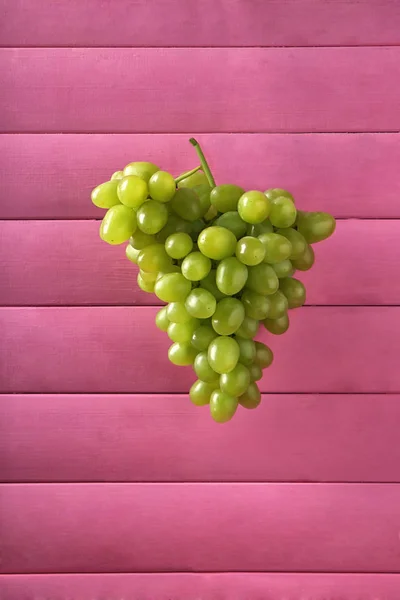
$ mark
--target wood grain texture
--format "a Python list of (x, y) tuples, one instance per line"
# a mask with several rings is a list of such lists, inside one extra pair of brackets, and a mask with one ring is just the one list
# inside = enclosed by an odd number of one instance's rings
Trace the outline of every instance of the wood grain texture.
[[(153, 322), (156, 311), (155, 307), (68, 307), (64, 308), (0, 308), (0, 315), (0, 392), (5, 393), (186, 393), (194, 379), (192, 368), (175, 367), (168, 362), (167, 353), (169, 342), (167, 335), (156, 328)], [(271, 345), (276, 357), (274, 363), (265, 373), (261, 386), (263, 392), (306, 392), (361, 393), (400, 392), (400, 375), (398, 367), (398, 357), (400, 350), (400, 307), (307, 307), (291, 312), (291, 329), (283, 336), (273, 336), (262, 330), (258, 338)]]
[(109, 600), (172, 600), (244, 600), (317, 600), (387, 600), (398, 600), (398, 592), (400, 585), (400, 576), (383, 574), (330, 574), (256, 573), (159, 573), (144, 574), (140, 574), (32, 575), (5, 575), (0, 578), (0, 590), (5, 600), (32, 600), (32, 598), (58, 600), (86, 600), (99, 598)]
[[(99, 223), (94, 221), (2, 221), (0, 225), (0, 275), (3, 286), (0, 296), (0, 305), (119, 305), (148, 305), (161, 304), (155, 295), (142, 292), (136, 282), (138, 268), (125, 258), (125, 244), (120, 247), (110, 247), (100, 240), (98, 235)], [(400, 220), (395, 220), (338, 221), (337, 230), (333, 238), (315, 246), (317, 260), (312, 270), (306, 273), (297, 272), (297, 277), (305, 283), (307, 290), (307, 304), (316, 305), (398, 305), (400, 300), (400, 279), (393, 276), (400, 261)]]
[[(234, 182), (248, 189), (265, 189), (269, 187), (284, 187), (293, 192), (300, 207), (306, 210), (325, 210), (339, 217), (385, 218), (400, 217), (400, 179), (397, 174), (400, 161), (400, 134), (202, 134), (199, 139), (203, 146), (218, 183)], [(185, 134), (71, 134), (65, 135), (5, 134), (0, 137), (0, 153), (2, 157), (0, 184), (5, 201), (0, 204), (0, 219), (55, 219), (100, 218), (101, 211), (89, 201), (91, 189), (109, 178), (112, 171), (119, 169), (132, 160), (150, 160), (176, 175), (195, 166), (196, 158)]]
[(265, 395), (257, 412), (240, 409), (229, 426), (220, 428), (211, 421), (208, 409), (193, 407), (187, 396), (159, 395), (8, 395), (0, 396), (0, 482), (150, 482), (253, 481), (354, 482), (400, 482), (400, 447), (398, 443), (398, 425), (400, 417), (400, 395), (283, 395)]
[(39, 0), (1, 0), (3, 16), (0, 26), (1, 45), (9, 46), (289, 46), (399, 44), (400, 40), (400, 10), (396, 0), (353, 0), (340, 2), (304, 0), (300, 3), (295, 0), (276, 1), (272, 0), (218, 0), (203, 0), (201, 6), (194, 2), (182, 2), (178, 0), (153, 0), (149, 2), (133, 2), (129, 0), (120, 0), (116, 3), (99, 3), (95, 0), (57, 0), (46, 6)]
[(0, 131), (5, 132), (254, 132), (319, 132), (400, 131), (400, 47), (320, 48), (156, 49), (152, 48), (140, 49), (0, 49), (0, 70), (3, 74), (3, 92), (0, 98)]
[(394, 484), (192, 484), (17, 484), (1, 485), (0, 509), (2, 573), (30, 573), (188, 571), (237, 571), (400, 572), (399, 549), (400, 485)]

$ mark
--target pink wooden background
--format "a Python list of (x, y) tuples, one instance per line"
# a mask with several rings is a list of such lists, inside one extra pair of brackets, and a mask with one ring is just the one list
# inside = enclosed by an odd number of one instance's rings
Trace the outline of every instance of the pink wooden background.
[[(0, 600), (398, 600), (400, 596), (400, 133), (400, 2), (394, 0), (122, 0), (0, 0), (0, 192)], [(134, 267), (125, 260), (123, 248), (107, 248), (97, 236), (100, 214), (88, 201), (91, 188), (131, 160), (149, 159), (176, 173), (196, 164), (186, 138), (195, 133), (204, 145), (219, 182), (233, 181), (250, 188), (289, 187), (303, 208), (332, 211), (339, 220), (336, 235), (317, 249), (317, 266), (303, 278), (308, 288), (308, 305), (294, 314), (289, 334), (270, 341), (277, 359), (262, 381), (263, 403), (256, 412), (240, 410), (231, 424), (219, 426), (187, 400), (192, 375), (167, 364), (167, 338), (152, 325), (157, 302), (136, 287)]]

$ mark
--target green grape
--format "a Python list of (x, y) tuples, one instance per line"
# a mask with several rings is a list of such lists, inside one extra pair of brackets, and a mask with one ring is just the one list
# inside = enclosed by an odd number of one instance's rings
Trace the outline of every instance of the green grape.
[(233, 255), (235, 251), (237, 241), (235, 235), (226, 228), (217, 226), (212, 226), (203, 230), (198, 237), (198, 245), (199, 249), (204, 255), (213, 260), (221, 260)]
[(191, 320), (191, 317), (187, 311), (183, 302), (171, 302), (167, 307), (167, 314), (168, 318), (171, 322), (178, 323), (185, 323)]
[(241, 301), (234, 298), (224, 298), (218, 302), (216, 309), (212, 317), (212, 325), (214, 329), (219, 335), (226, 336), (235, 333), (242, 323), (245, 316), (245, 310)]
[(239, 344), (233, 338), (225, 336), (220, 336), (211, 342), (208, 348), (208, 360), (212, 368), (219, 374), (228, 373), (234, 369), (239, 359), (240, 351)]
[(195, 330), (199, 327), (199, 322), (197, 319), (191, 318), (188, 322), (182, 323), (171, 322), (169, 326), (167, 331), (168, 335), (173, 342), (190, 342), (193, 334)]
[(94, 188), (91, 194), (91, 199), (94, 205), (100, 208), (107, 208), (107, 209), (120, 204), (120, 202), (117, 194), (118, 182), (119, 181), (113, 180), (101, 184)]
[(123, 176), (123, 171), (115, 171), (111, 176), (110, 180), (112, 181), (114, 180), (118, 180), (122, 179), (124, 175)]
[(188, 255), (191, 251), (193, 247), (193, 242), (190, 236), (186, 233), (182, 232), (178, 232), (171, 235), (166, 239), (165, 244), (165, 248), (168, 255), (175, 259), (181, 259)]
[(154, 245), (156, 242), (154, 236), (143, 233), (140, 229), (137, 229), (132, 235), (129, 240), (129, 242), (134, 249), (140, 250), (150, 245)]
[(209, 383), (219, 383), (219, 375), (210, 365), (208, 359), (207, 351), (201, 351), (196, 357), (194, 364), (194, 370), (198, 378), (203, 381)]
[(238, 241), (236, 247), (236, 256), (240, 262), (246, 265), (250, 266), (254, 266), (263, 262), (265, 255), (265, 248), (262, 242), (257, 238), (249, 236), (245, 236)]
[(183, 219), (174, 214), (170, 214), (167, 223), (157, 235), (156, 237), (158, 241), (164, 244), (170, 235), (177, 233), (184, 233), (191, 234), (191, 224)]
[(281, 197), (286, 197), (290, 199), (294, 202), (294, 199), (292, 195), (287, 191), (283, 189), (279, 188), (272, 188), (270, 189), (269, 189), (264, 192), (268, 199), (272, 201), (276, 198)]
[(218, 387), (218, 383), (213, 384), (205, 382), (197, 379), (191, 387), (189, 392), (189, 396), (193, 404), (197, 406), (203, 406), (209, 404), (210, 402), (211, 395), (216, 388)]
[(121, 204), (118, 204), (108, 209), (101, 223), (100, 230), (100, 238), (104, 241), (112, 245), (120, 244), (127, 241), (137, 228), (136, 214), (133, 210)]
[(117, 191), (120, 202), (125, 205), (136, 210), (144, 203), (146, 202), (148, 195), (148, 185), (144, 180), (134, 175), (124, 177), (119, 181)]
[(282, 229), (278, 229), (276, 233), (281, 235), (287, 238), (290, 242), (292, 246), (292, 252), (289, 258), (294, 259), (298, 258), (303, 255), (307, 245), (307, 243), (303, 235), (294, 229), (290, 228), (284, 228)]
[(132, 162), (125, 167), (123, 171), (124, 176), (133, 175), (139, 177), (148, 183), (151, 177), (155, 172), (159, 171), (159, 167), (150, 162)]
[(306, 292), (305, 287), (302, 282), (294, 278), (285, 278), (280, 280), (280, 284), (279, 285), (280, 289), (287, 299), (289, 309), (297, 308), (301, 306), (305, 303), (306, 299)]
[(199, 281), (208, 275), (211, 269), (211, 260), (200, 252), (192, 252), (186, 256), (182, 262), (181, 267), (182, 273), (188, 280), (193, 281)]
[(262, 370), (260, 366), (256, 363), (252, 363), (248, 368), (250, 376), (250, 378), (252, 382), (260, 380), (262, 377)]
[(250, 290), (246, 290), (242, 293), (241, 300), (245, 309), (246, 316), (250, 317), (257, 320), (261, 320), (266, 318), (269, 312), (270, 304), (269, 297), (258, 294)]
[(168, 211), (165, 205), (154, 200), (147, 200), (137, 211), (137, 218), (138, 226), (142, 232), (151, 235), (153, 235), (161, 231), (168, 221)]
[(176, 188), (175, 180), (171, 174), (165, 171), (158, 171), (152, 175), (149, 181), (149, 185), (148, 187), (151, 198), (159, 202), (164, 203), (169, 202), (175, 194)]
[(171, 273), (181, 273), (180, 267), (171, 263), (162, 268), (164, 269), (162, 270), (157, 272), (156, 277), (156, 281), (160, 279), (165, 275)]
[[(186, 299), (185, 305), (187, 310), (192, 317), (203, 319), (211, 317), (214, 313), (216, 308), (216, 298), (208, 291), (201, 288), (195, 288), (190, 293)], [(190, 281), (186, 280), (190, 284)]]
[(227, 295), (235, 295), (245, 286), (248, 276), (248, 268), (235, 257), (229, 257), (222, 260), (217, 267), (216, 276), (216, 284), (220, 292)]
[(207, 222), (211, 221), (218, 215), (218, 211), (217, 210), (214, 206), (210, 206), (209, 210), (207, 212), (204, 216), (204, 220)]
[(263, 244), (265, 248), (265, 255), (264, 262), (271, 264), (278, 263), (289, 258), (292, 253), (292, 246), (289, 240), (285, 237), (276, 233), (263, 233), (258, 238)]
[(168, 351), (168, 357), (170, 362), (178, 366), (188, 366), (193, 364), (197, 354), (197, 352), (190, 343), (184, 343), (174, 342), (170, 347)]
[(244, 189), (236, 185), (230, 184), (225, 184), (214, 187), (211, 193), (210, 198), (211, 203), (219, 212), (224, 213), (231, 211), (236, 211), (237, 209), (239, 199), (244, 193)]
[(204, 351), (208, 349), (208, 347), (212, 340), (219, 336), (217, 334), (213, 328), (207, 325), (202, 325), (194, 331), (191, 342), (194, 347), (200, 351)]
[(194, 221), (201, 218), (203, 216), (202, 209), (202, 205), (198, 195), (193, 189), (187, 188), (179, 188), (175, 193), (171, 201), (171, 208), (180, 217), (188, 221)]
[(153, 244), (145, 247), (139, 252), (137, 263), (141, 270), (149, 272), (158, 272), (168, 268), (168, 267), (172, 265), (170, 257), (167, 254), (163, 244)]
[(248, 267), (248, 277), (246, 287), (248, 289), (262, 295), (270, 295), (276, 292), (279, 287), (279, 280), (275, 272), (272, 267), (264, 263), (252, 267)]
[(158, 328), (162, 331), (167, 332), (170, 322), (167, 315), (167, 307), (162, 307), (157, 313), (155, 319), (155, 323)]
[(309, 244), (316, 243), (324, 240), (331, 236), (334, 232), (336, 227), (336, 221), (330, 214), (322, 212), (302, 212), (299, 216), (297, 223), (298, 230)]
[(212, 269), (208, 275), (200, 282), (200, 287), (209, 291), (215, 298), (217, 302), (227, 296), (222, 292), (221, 292), (217, 286), (216, 281), (216, 275), (217, 271)]
[(311, 245), (307, 245), (305, 250), (303, 254), (298, 258), (293, 260), (292, 263), (294, 268), (301, 271), (306, 271), (310, 269), (313, 265), (315, 261), (315, 256), (314, 251)]
[(257, 237), (264, 233), (273, 233), (274, 230), (272, 225), (269, 219), (265, 219), (262, 223), (256, 224), (248, 224), (247, 227), (247, 235), (254, 236), (252, 237)]
[(139, 273), (137, 276), (137, 281), (139, 288), (146, 292), (150, 293), (154, 292), (155, 281), (146, 281)]
[(181, 180), (178, 184), (178, 188), (193, 188), (199, 185), (208, 184), (207, 176), (200, 170)]
[(268, 314), (268, 319), (276, 319), (282, 317), (287, 314), (288, 306), (288, 302), (286, 296), (279, 290), (269, 297), (270, 303), (270, 308)]
[(231, 372), (220, 375), (220, 387), (222, 391), (231, 396), (237, 397), (243, 394), (247, 389), (250, 383), (250, 373), (248, 368), (239, 362)]
[(264, 327), (271, 333), (276, 335), (280, 335), (284, 333), (288, 330), (289, 326), (289, 318), (286, 312), (286, 314), (276, 319), (272, 319), (268, 318), (263, 321)]
[(210, 400), (210, 413), (215, 422), (222, 423), (229, 421), (234, 415), (237, 409), (238, 403), (237, 399), (225, 393), (220, 390), (215, 390), (212, 394)]
[(238, 203), (238, 211), (241, 218), (247, 223), (254, 224), (262, 223), (269, 216), (270, 210), (270, 202), (262, 192), (256, 191), (249, 191), (241, 196)]
[(289, 259), (287, 259), (277, 263), (271, 265), (271, 266), (279, 279), (292, 276), (294, 274), (295, 270), (292, 263)]
[[(180, 273), (166, 273), (156, 281), (154, 292), (159, 299), (165, 302), (184, 302), (190, 293), (191, 287), (191, 283)], [(190, 316), (196, 316), (195, 314)]]
[(239, 401), (240, 405), (247, 409), (254, 409), (258, 407), (261, 401), (261, 394), (259, 389), (256, 383), (252, 382), (249, 386), (247, 390), (243, 395), (239, 397)]
[(157, 277), (157, 275), (156, 273), (141, 271), (143, 270), (139, 270), (139, 273), (142, 279), (147, 282), (155, 282)]
[(198, 236), (205, 227), (206, 224), (202, 219), (194, 221), (191, 224), (191, 231), (190, 235), (193, 242), (197, 242), (197, 240)]
[(255, 344), (256, 348), (256, 352), (255, 363), (262, 369), (269, 367), (272, 364), (274, 356), (272, 350), (268, 346), (261, 342), (256, 341)]
[(236, 332), (236, 335), (244, 338), (251, 339), (255, 337), (258, 331), (259, 327), (259, 321), (250, 317), (245, 316), (244, 320), (239, 328)]
[(215, 225), (225, 228), (229, 230), (234, 234), (237, 239), (239, 239), (245, 235), (247, 230), (247, 224), (242, 220), (237, 211), (230, 211), (223, 214), (215, 221)]
[(135, 264), (138, 264), (138, 257), (141, 251), (134, 248), (129, 244), (128, 244), (126, 248), (126, 256), (129, 260)]
[(203, 217), (209, 210), (211, 206), (210, 196), (212, 189), (208, 183), (204, 183), (194, 187), (193, 190), (197, 195), (199, 199), (201, 210), (201, 216)]
[(256, 356), (256, 348), (255, 343), (253, 340), (240, 337), (236, 334), (234, 338), (239, 346), (239, 362), (245, 366), (249, 366), (253, 363)]
[(271, 211), (269, 217), (271, 222), (274, 227), (282, 228), (286, 228), (291, 226), (295, 223), (296, 219), (297, 212), (293, 200), (292, 200), (286, 196), (279, 196), (271, 200)]

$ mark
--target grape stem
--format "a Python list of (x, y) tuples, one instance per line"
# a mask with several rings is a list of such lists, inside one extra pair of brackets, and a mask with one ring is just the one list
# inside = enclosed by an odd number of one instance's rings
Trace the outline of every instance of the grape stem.
[(200, 144), (194, 138), (190, 138), (189, 142), (194, 146), (201, 163), (201, 167), (203, 171), (206, 176), (210, 186), (214, 188), (216, 185), (215, 181), (209, 166), (201, 148)]
[(177, 184), (184, 179), (192, 175), (201, 169), (201, 165), (199, 165), (199, 166), (191, 170), (180, 175), (176, 178), (175, 179), (175, 183)]

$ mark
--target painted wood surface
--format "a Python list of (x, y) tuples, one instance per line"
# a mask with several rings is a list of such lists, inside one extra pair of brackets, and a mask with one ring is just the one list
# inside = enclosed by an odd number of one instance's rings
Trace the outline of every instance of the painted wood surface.
[[(400, 134), (338, 134), (202, 134), (199, 139), (204, 147), (218, 183), (234, 182), (248, 189), (265, 189), (269, 187), (283, 187), (289, 189), (295, 196), (299, 206), (306, 210), (326, 210), (338, 217), (385, 218), (400, 217), (400, 179), (398, 175), (400, 160)], [(187, 134), (71, 134), (65, 135), (5, 134), (0, 137), (0, 153), (2, 157), (0, 184), (5, 201), (0, 204), (0, 219), (61, 219), (100, 218), (101, 212), (89, 202), (91, 189), (109, 178), (112, 171), (119, 169), (132, 160), (150, 160), (176, 175), (195, 166), (197, 162), (195, 155), (189, 146)]]
[[(3, 286), (0, 297), (0, 305), (146, 305), (161, 304), (155, 295), (143, 292), (136, 284), (138, 268), (125, 257), (125, 244), (119, 247), (111, 247), (100, 240), (98, 235), (99, 223), (94, 221), (9, 221), (0, 223), (0, 275)], [(400, 300), (400, 279), (393, 276), (396, 272), (400, 261), (400, 220), (377, 221), (373, 220), (351, 221), (338, 221), (337, 230), (333, 238), (315, 246), (316, 262), (312, 270), (306, 273), (297, 272), (297, 277), (305, 283), (307, 290), (307, 304), (316, 305), (398, 305)]]
[(400, 417), (400, 395), (345, 394), (341, 395), (297, 395), (273, 394), (265, 395), (257, 412), (240, 410), (228, 427), (220, 427), (211, 422), (208, 408), (200, 409), (193, 406), (186, 395), (81, 395), (14, 395), (0, 395), (0, 481), (17, 482), (130, 482), (251, 481), (356, 482), (400, 482), (400, 446), (398, 442), (398, 425)]
[(66, 573), (174, 571), (228, 571), (363, 572), (400, 572), (399, 549), (400, 490), (399, 484), (161, 484), (125, 484), (34, 484), (3, 484), (0, 501), (2, 573)]
[(381, 132), (398, 132), (400, 128), (400, 47), (335, 48), (269, 48), (107, 49), (82, 48), (76, 49), (0, 49), (0, 70), (3, 74), (3, 87), (0, 99), (0, 132), (168, 132)]
[[(154, 326), (155, 307), (62, 307), (56, 308), (0, 308), (0, 334), (3, 343), (0, 348), (0, 393), (7, 393), (186, 393), (194, 379), (192, 369), (172, 366), (168, 361), (167, 354), (169, 343), (168, 336)], [(397, 367), (400, 348), (400, 307), (306, 307), (291, 312), (291, 327), (284, 336), (273, 336), (264, 330), (260, 332), (259, 339), (270, 344), (277, 358), (266, 372), (261, 383), (261, 391), (268, 392), (396, 393), (400, 391), (400, 373)]]
[(309, 0), (286, 0), (279, 2), (272, 0), (253, 0), (246, 2), (239, 0), (204, 0), (201, 4), (176, 0), (153, 0), (149, 2), (135, 2), (124, 0), (113, 3), (99, 3), (95, 0), (58, 0), (46, 6), (39, 0), (19, 0), (18, 4), (11, 0), (1, 0), (3, 16), (0, 27), (1, 45), (8, 46), (294, 46), (341, 45), (387, 45), (400, 43), (400, 10), (396, 0), (321, 1)]
[(151, 573), (147, 574), (29, 575), (5, 575), (0, 578), (0, 589), (6, 600), (30, 600), (34, 597), (55, 600), (86, 600), (93, 598), (105, 598), (109, 600), (155, 600), (199, 600), (258, 600), (335, 600), (339, 599), (352, 600), (398, 600), (398, 592), (400, 585), (400, 576), (383, 574), (332, 574), (268, 573)]

